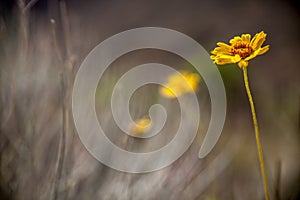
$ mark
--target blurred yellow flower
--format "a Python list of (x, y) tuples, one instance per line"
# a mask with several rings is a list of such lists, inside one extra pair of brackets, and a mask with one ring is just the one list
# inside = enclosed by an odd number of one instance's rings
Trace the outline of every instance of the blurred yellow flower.
[(181, 71), (180, 74), (176, 74), (172, 75), (169, 77), (165, 87), (160, 87), (159, 91), (161, 95), (167, 98), (174, 98), (178, 96), (182, 95), (186, 93), (196, 92), (198, 89), (198, 85), (200, 80), (200, 76), (198, 74), (185, 71)]
[(249, 66), (248, 65), (248, 61), (259, 55), (266, 53), (269, 49), (269, 45), (262, 47), (261, 47), (264, 42), (266, 39), (267, 34), (265, 34), (262, 30), (261, 32), (256, 34), (252, 39), (250, 42), (251, 37), (250, 34), (243, 34), (240, 36), (236, 36), (232, 39), (229, 41), (230, 45), (220, 42), (217, 43), (218, 47), (211, 51), (212, 54), (210, 58), (215, 61), (213, 62), (220, 65), (232, 63), (237, 63), (240, 68)]
[(140, 135), (145, 133), (150, 130), (151, 124), (151, 120), (148, 118), (147, 117), (143, 117), (143, 118), (137, 120), (133, 122), (130, 126), (130, 132), (135, 135)]

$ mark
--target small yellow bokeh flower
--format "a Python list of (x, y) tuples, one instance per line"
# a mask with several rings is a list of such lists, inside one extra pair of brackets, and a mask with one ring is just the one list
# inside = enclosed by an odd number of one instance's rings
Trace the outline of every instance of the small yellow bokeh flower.
[(167, 98), (175, 98), (178, 96), (188, 93), (196, 92), (198, 89), (198, 85), (200, 80), (200, 76), (196, 73), (192, 73), (185, 71), (180, 71), (180, 74), (175, 74), (168, 77), (168, 80), (165, 87), (160, 87), (159, 92), (161, 95)]
[(262, 45), (266, 39), (267, 34), (265, 34), (262, 30), (261, 32), (256, 34), (251, 41), (251, 35), (249, 34), (243, 34), (240, 36), (236, 36), (232, 39), (229, 41), (230, 45), (220, 42), (217, 43), (218, 47), (211, 51), (212, 54), (210, 58), (215, 61), (213, 62), (220, 65), (232, 63), (237, 63), (240, 68), (249, 66), (248, 65), (248, 61), (259, 55), (266, 53), (269, 49), (269, 45), (262, 47)]
[(130, 125), (130, 132), (135, 135), (141, 135), (145, 133), (150, 130), (151, 124), (151, 120), (149, 118), (145, 117), (142, 118), (135, 121), (131, 124)]

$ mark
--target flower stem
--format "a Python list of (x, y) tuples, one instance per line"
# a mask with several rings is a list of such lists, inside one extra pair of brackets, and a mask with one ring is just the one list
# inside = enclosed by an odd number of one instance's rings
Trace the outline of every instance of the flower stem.
[(245, 87), (247, 92), (248, 98), (250, 104), (253, 122), (255, 131), (255, 135), (256, 139), (257, 149), (259, 157), (260, 166), (263, 180), (265, 195), (266, 200), (268, 200), (270, 199), (268, 186), (265, 169), (263, 157), (263, 154), (260, 139), (259, 133), (257, 120), (256, 115), (255, 108), (251, 93), (249, 85), (248, 77), (247, 72), (247, 67), (243, 67), (243, 72)]

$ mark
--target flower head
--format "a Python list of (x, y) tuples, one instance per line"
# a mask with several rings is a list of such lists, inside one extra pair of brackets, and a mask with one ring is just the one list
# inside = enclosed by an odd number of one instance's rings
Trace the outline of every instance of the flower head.
[(180, 74), (175, 74), (170, 76), (165, 87), (160, 87), (160, 89), (159, 91), (161, 95), (167, 98), (174, 98), (176, 97), (184, 94), (187, 93), (195, 92), (198, 88), (198, 84), (200, 80), (200, 76), (199, 75), (195, 73), (191, 73), (186, 71), (181, 71)]
[(212, 54), (210, 58), (215, 61), (213, 62), (221, 65), (226, 64), (233, 63), (237, 63), (239, 67), (247, 67), (248, 65), (248, 61), (259, 55), (266, 53), (269, 49), (269, 45), (262, 47), (262, 45), (266, 39), (267, 34), (265, 34), (262, 30), (261, 32), (256, 34), (252, 39), (252, 41), (250, 34), (243, 34), (240, 36), (236, 36), (232, 39), (229, 41), (230, 45), (220, 42), (217, 43), (218, 47), (211, 51)]
[(131, 124), (130, 125), (130, 132), (135, 135), (140, 135), (145, 133), (150, 130), (151, 124), (151, 120), (148, 118), (147, 117), (143, 117), (143, 118), (137, 120)]

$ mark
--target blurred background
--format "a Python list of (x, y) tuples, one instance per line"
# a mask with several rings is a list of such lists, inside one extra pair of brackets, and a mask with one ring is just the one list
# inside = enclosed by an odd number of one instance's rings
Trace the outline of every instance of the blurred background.
[[(116, 171), (102, 164), (91, 156), (80, 141), (74, 126), (71, 108), (71, 98), (73, 81), (81, 63), (90, 51), (103, 40), (122, 31), (134, 28), (148, 26), (170, 28), (190, 36), (210, 52), (219, 41), (228, 42), (233, 36), (248, 32), (252, 35), (263, 30), (268, 34), (266, 44), (270, 45), (269, 52), (250, 61), (249, 72), (250, 83), (256, 106), (269, 186), (272, 199), (299, 199), (300, 163), (300, 93), (299, 82), (300, 68), (298, 58), (300, 54), (300, 23), (299, 2), (295, 0), (258, 0), (166, 1), (154, 0), (150, 1), (92, 0), (83, 1), (75, 0), (1, 0), (0, 5), (0, 153), (0, 199), (203, 199), (207, 200), (224, 199), (264, 199), (264, 195), (249, 105), (244, 87), (241, 70), (235, 65), (218, 66), (224, 82), (227, 95), (227, 116), (222, 135), (211, 153), (204, 159), (199, 160), (197, 155), (210, 119), (210, 98), (204, 82), (200, 82), (198, 96), (201, 112), (200, 127), (196, 138), (186, 153), (170, 166), (156, 172), (141, 174), (132, 174)], [(179, 122), (180, 110), (177, 100), (166, 100), (157, 94), (158, 85), (147, 85), (137, 90), (131, 100), (130, 109), (133, 118), (137, 119), (146, 115), (150, 106), (158, 102), (165, 106), (169, 117), (162, 133), (146, 141), (127, 136), (115, 125), (110, 108), (110, 97), (114, 84), (126, 71), (140, 64), (154, 62), (165, 64), (179, 70), (195, 71), (191, 65), (174, 54), (162, 51), (148, 49), (131, 52), (117, 59), (105, 73), (99, 84), (96, 95), (96, 106), (99, 123), (103, 125), (108, 137), (121, 148), (138, 152), (145, 152), (160, 148), (171, 140)]]

